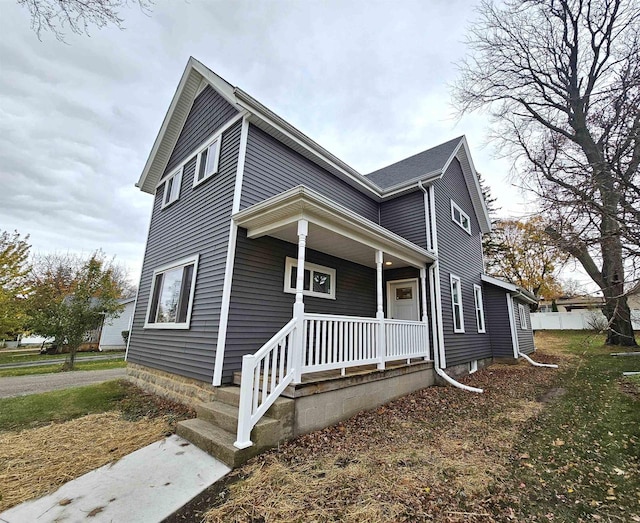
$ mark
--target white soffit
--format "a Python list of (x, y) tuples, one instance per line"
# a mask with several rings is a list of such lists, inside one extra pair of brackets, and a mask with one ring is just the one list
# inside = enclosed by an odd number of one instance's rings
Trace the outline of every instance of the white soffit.
[[(234, 214), (233, 218), (237, 225), (247, 229), (249, 238), (256, 238), (267, 235), (279, 238), (297, 244), (297, 234), (292, 226), (300, 219), (307, 219), (312, 227), (308, 237), (309, 247), (369, 266), (375, 261), (372, 251), (381, 250), (388, 254), (389, 261), (402, 261), (406, 264), (421, 268), (427, 263), (436, 259), (436, 255), (395, 234), (305, 187), (298, 186)], [(356, 242), (362, 246), (347, 245)], [(315, 238), (311, 237), (315, 230)]]

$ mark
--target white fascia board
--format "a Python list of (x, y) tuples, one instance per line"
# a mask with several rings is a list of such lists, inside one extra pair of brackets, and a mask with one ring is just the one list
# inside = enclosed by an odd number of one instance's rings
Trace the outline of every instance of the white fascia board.
[(249, 236), (255, 238), (284, 227), (299, 219), (307, 219), (337, 233), (344, 234), (348, 230), (355, 240), (398, 257), (418, 267), (437, 259), (435, 253), (425, 250), (417, 245), (321, 195), (303, 186), (297, 186), (234, 214), (232, 218), (238, 226), (249, 228)]
[(481, 275), (481, 280), (485, 282), (504, 289), (511, 292), (517, 292), (518, 290), (517, 286), (508, 282), (483, 274)]
[[(197, 93), (200, 89), (203, 79), (215, 90), (232, 105), (240, 110), (233, 94), (233, 87), (227, 82), (194, 58), (190, 57), (173, 97), (139, 180), (136, 184), (142, 191), (153, 194), (158, 180), (160, 179), (186, 120)], [(160, 151), (169, 151), (162, 155)]]
[(477, 173), (475, 169), (466, 138), (466, 136), (462, 136), (460, 142), (451, 155), (441, 171), (446, 172), (454, 158), (457, 158), (462, 150), (468, 163), (470, 171), (468, 173), (464, 168), (464, 162), (460, 162), (463, 167), (463, 173), (471, 198), (475, 213), (477, 217), (480, 226), (481, 232), (485, 234), (491, 232), (492, 229), (491, 222), (479, 182)]

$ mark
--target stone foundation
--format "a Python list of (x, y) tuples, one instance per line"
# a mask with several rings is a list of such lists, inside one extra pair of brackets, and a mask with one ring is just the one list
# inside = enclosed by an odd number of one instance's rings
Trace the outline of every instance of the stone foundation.
[[(445, 371), (449, 376), (455, 379), (469, 375), (470, 363), (466, 363), (457, 365), (446, 368)], [(479, 359), (477, 360), (478, 366), (478, 370), (486, 367), (494, 363), (494, 359), (490, 357), (489, 358)], [(438, 379), (442, 380), (442, 384), (446, 383), (440, 378)], [(440, 381), (438, 381), (438, 384), (441, 384)]]
[(211, 385), (204, 382), (144, 366), (133, 363), (128, 363), (127, 368), (127, 380), (144, 390), (183, 404), (194, 407), (201, 403), (205, 403), (214, 401), (216, 393), (216, 388)]

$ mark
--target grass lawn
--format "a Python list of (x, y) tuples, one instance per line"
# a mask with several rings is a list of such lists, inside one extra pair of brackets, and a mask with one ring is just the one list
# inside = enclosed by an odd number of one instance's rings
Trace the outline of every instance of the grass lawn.
[(51, 492), (62, 484), (158, 440), (174, 431), (176, 421), (194, 416), (193, 412), (184, 406), (167, 401), (146, 393), (124, 381), (112, 381), (101, 384), (15, 398), (0, 399), (0, 512), (23, 501)]
[[(62, 364), (56, 364), (28, 367), (4, 369), (0, 369), (0, 378), (5, 377), (54, 373), (62, 371)], [(127, 366), (126, 362), (122, 360), (116, 360), (94, 361), (84, 362), (76, 360), (74, 371), (99, 370), (103, 370), (115, 368), (123, 368)]]
[(125, 382), (117, 381), (109, 381), (101, 384), (79, 387), (39, 394), (0, 399), (0, 431), (15, 430), (20, 430), (54, 422), (67, 421), (88, 414), (104, 412), (115, 409), (118, 403), (126, 396)]
[(521, 361), (518, 365), (493, 365), (460, 381), (484, 388), (485, 394), (477, 395), (450, 387), (431, 387), (318, 432), (302, 436), (248, 462), (207, 491), (170, 521), (271, 521), (344, 521), (531, 522), (640, 522), (640, 473), (638, 469), (640, 412), (637, 381), (622, 379), (623, 370), (635, 370), (636, 358), (612, 358), (601, 337), (581, 332), (544, 332), (536, 335), (538, 361), (559, 363), (560, 370), (533, 367)]
[[(8, 364), (38, 361), (46, 362), (48, 360), (57, 360), (66, 358), (67, 354), (42, 355), (38, 354), (15, 354), (17, 353), (3, 354), (3, 350), (0, 350), (0, 364)], [(124, 356), (124, 351), (111, 351), (107, 352), (78, 352), (76, 355), (76, 359), (81, 359), (87, 357), (103, 355), (112, 355), (114, 356), (119, 355)]]

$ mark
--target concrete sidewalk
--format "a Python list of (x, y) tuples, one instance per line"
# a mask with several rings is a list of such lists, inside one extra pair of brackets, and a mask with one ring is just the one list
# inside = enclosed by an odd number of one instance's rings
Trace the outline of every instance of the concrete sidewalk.
[(0, 377), (0, 398), (12, 397), (64, 389), (81, 386), (105, 382), (111, 380), (123, 378), (126, 376), (126, 368), (87, 371), (78, 371), (59, 373), (55, 373), (10, 377)]
[(124, 457), (114, 464), (104, 466), (67, 483), (52, 494), (21, 504), (0, 514), (0, 523), (22, 523), (26, 522), (43, 523), (63, 522), (67, 523), (84, 522), (101, 523), (114, 522), (157, 523), (169, 516), (205, 489), (230, 472), (228, 467), (180, 437), (174, 435), (164, 440), (157, 442)]

